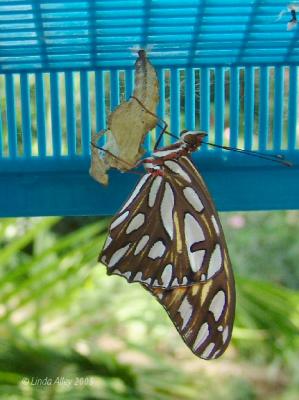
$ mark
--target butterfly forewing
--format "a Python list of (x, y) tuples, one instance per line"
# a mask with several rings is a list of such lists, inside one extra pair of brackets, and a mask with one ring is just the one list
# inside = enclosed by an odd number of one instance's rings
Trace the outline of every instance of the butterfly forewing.
[(108, 273), (121, 275), (130, 281), (137, 281), (151, 287), (171, 288), (181, 286), (189, 286), (197, 282), (213, 278), (219, 271), (223, 270), (223, 266), (226, 249), (224, 237), (219, 219), (209, 194), (202, 179), (190, 160), (186, 156), (179, 159), (164, 161), (164, 176), (144, 175), (129, 199), (111, 223), (108, 238), (99, 259), (107, 266)]

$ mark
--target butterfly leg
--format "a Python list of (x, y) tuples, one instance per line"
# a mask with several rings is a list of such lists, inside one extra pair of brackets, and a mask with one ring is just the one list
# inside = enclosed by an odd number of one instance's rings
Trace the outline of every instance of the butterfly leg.
[(165, 133), (175, 138), (175, 139), (179, 139), (177, 136), (168, 131), (167, 130), (168, 125), (166, 121), (162, 119), (157, 115), (149, 110), (147, 108), (137, 97), (133, 96), (130, 97), (134, 99), (135, 99), (145, 111), (157, 119), (164, 124), (164, 126), (163, 128), (160, 124), (156, 124), (163, 129), (161, 131), (157, 140), (155, 144), (154, 149), (155, 150), (157, 149), (162, 138), (164, 133)]

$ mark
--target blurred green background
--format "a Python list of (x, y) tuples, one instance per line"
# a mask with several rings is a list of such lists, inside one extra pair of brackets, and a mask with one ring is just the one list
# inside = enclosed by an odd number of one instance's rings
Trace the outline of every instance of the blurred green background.
[(121, 277), (107, 276), (103, 265), (96, 263), (97, 257), (106, 236), (109, 220), (105, 218), (14, 218), (0, 220), (0, 300), (0, 399), (103, 399), (107, 400), (138, 399), (147, 400), (264, 399), (287, 400), (298, 399), (299, 387), (298, 347), (299, 343), (299, 275), (298, 262), (299, 212), (294, 211), (278, 212), (226, 213), (221, 215), (236, 277), (237, 291), (237, 311), (232, 343), (221, 359), (213, 361), (200, 360), (185, 346), (165, 312), (152, 296), (138, 284), (129, 284)]

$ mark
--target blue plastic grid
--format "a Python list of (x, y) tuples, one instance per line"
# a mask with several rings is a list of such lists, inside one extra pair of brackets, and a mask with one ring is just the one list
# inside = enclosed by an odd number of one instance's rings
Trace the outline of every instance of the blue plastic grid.
[[(108, 112), (122, 101), (129, 98), (133, 88), (133, 67), (136, 57), (129, 49), (132, 45), (154, 45), (150, 53), (151, 60), (157, 69), (160, 85), (160, 103), (157, 111), (160, 116), (169, 120), (171, 130), (176, 134), (183, 128), (208, 130), (210, 142), (282, 154), (295, 163), (292, 168), (204, 146), (194, 157), (220, 210), (276, 209), (299, 208), (298, 162), (299, 156), (298, 90), (299, 28), (286, 32), (287, 14), (275, 24), (275, 19), (285, 4), (272, 1), (206, 1), (185, 0), (182, 6), (180, 1), (69, 1), (63, 2), (14, 0), (0, 2), (0, 148), (0, 216), (113, 214), (131, 190), (136, 180), (136, 175), (111, 172), (109, 187), (103, 188), (88, 176), (90, 157), (89, 143), (91, 132), (104, 128)], [(150, 135), (145, 143), (149, 148), (152, 141)]]

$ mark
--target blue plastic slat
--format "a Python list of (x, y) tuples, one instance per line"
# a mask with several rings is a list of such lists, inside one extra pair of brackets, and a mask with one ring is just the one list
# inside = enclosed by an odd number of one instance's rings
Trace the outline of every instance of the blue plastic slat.
[(60, 107), (59, 84), (59, 77), (58, 73), (54, 72), (50, 74), (50, 82), (51, 104), (51, 112), (52, 134), (52, 139), (53, 153), (54, 157), (59, 157), (61, 154), (61, 124)]
[(127, 69), (125, 72), (125, 97), (127, 102), (130, 98), (131, 95), (132, 97), (134, 86), (134, 71), (131, 69)]
[(9, 158), (17, 158), (17, 133), (16, 118), (15, 97), (14, 82), (14, 78), (12, 74), (7, 74), (5, 82), (6, 106), (7, 123), (8, 133), (8, 142)]
[(111, 110), (114, 110), (117, 106), (119, 103), (119, 74), (118, 70), (112, 70), (110, 74), (110, 84), (111, 88), (110, 95), (110, 102)]
[[(157, 69), (157, 76), (159, 84), (159, 97), (160, 99), (157, 108), (157, 115), (164, 121), (165, 113), (165, 73), (164, 69)], [(162, 129), (158, 126), (156, 129), (156, 138), (158, 138), (160, 133)], [(160, 146), (163, 146), (165, 143), (165, 136), (164, 134), (160, 142)]]
[(195, 128), (195, 79), (194, 72), (195, 72), (193, 68), (187, 68), (185, 71), (185, 124), (186, 124), (185, 128), (189, 130), (194, 130)]
[(76, 124), (75, 103), (74, 80), (73, 72), (65, 72), (65, 82), (66, 104), (66, 117), (67, 137), (68, 155), (73, 157), (76, 153)]
[(260, 68), (260, 78), (259, 80), (260, 84), (259, 107), (259, 150), (262, 151), (266, 150), (268, 141), (269, 131), (269, 68), (264, 66)]
[[(209, 133), (210, 125), (210, 72), (208, 68), (204, 67), (200, 69), (200, 130), (204, 131), (208, 133)], [(204, 144), (203, 143), (202, 148), (204, 149), (208, 146)]]
[[(4, 132), (3, 128), (2, 113), (2, 103), (3, 105), (2, 99), (3, 93), (0, 92), (0, 158), (3, 157), (3, 138)], [(2, 83), (2, 82), (0, 79), (1, 85)], [(1, 79), (1, 76), (0, 78)]]
[(98, 132), (106, 127), (106, 119), (105, 98), (105, 91), (104, 76), (104, 72), (99, 70), (98, 69), (95, 73), (95, 96), (96, 124), (96, 131)]
[(46, 154), (46, 126), (45, 128), (46, 121), (45, 108), (44, 85), (43, 74), (38, 72), (35, 76), (35, 82), (36, 104), (36, 109), (37, 127), (38, 149), (38, 153), (40, 157), (44, 157)]
[(297, 128), (298, 110), (297, 112), (298, 104), (298, 66), (291, 66), (289, 70), (289, 88), (288, 111), (288, 148), (291, 152), (295, 149), (296, 143), (296, 134)]
[(253, 67), (245, 67), (245, 75), (244, 80), (245, 78), (244, 101), (244, 117), (245, 121), (244, 138), (244, 148), (248, 150), (252, 149), (253, 140), (254, 120), (254, 71)]
[[(218, 66), (215, 71), (215, 143), (222, 145), (223, 143), (224, 121), (225, 111), (224, 107), (225, 95), (224, 88), (225, 90), (224, 83), (224, 69)], [(221, 149), (217, 148), (215, 149), (221, 151)]]
[[(176, 69), (171, 69), (170, 72), (170, 109), (171, 113), (170, 118), (170, 122), (171, 132), (176, 135), (179, 135), (180, 129), (180, 92), (179, 75), (179, 71)], [(174, 137), (173, 140), (171, 141), (175, 141)]]
[(239, 71), (238, 67), (231, 67), (230, 72), (230, 147), (237, 147), (238, 142), (239, 128), (239, 113), (240, 109), (239, 96), (240, 91), (239, 84)]
[(20, 78), (21, 100), (22, 125), (23, 142), (24, 154), (25, 158), (29, 158), (32, 154), (32, 134), (31, 130), (30, 107), (30, 90), (28, 78), (28, 74), (22, 73)]
[(273, 145), (275, 153), (281, 149), (282, 141), (283, 117), (283, 107), (284, 85), (284, 81), (283, 77), (284, 73), (284, 68), (279, 66), (275, 68), (274, 101), (274, 127), (273, 131), (274, 135)]
[(82, 71), (80, 74), (80, 85), (81, 107), (81, 130), (82, 138), (81, 136), (82, 146), (82, 155), (85, 156), (89, 155), (90, 149), (91, 127), (90, 116), (90, 109), (89, 86), (89, 73), (86, 71)]

